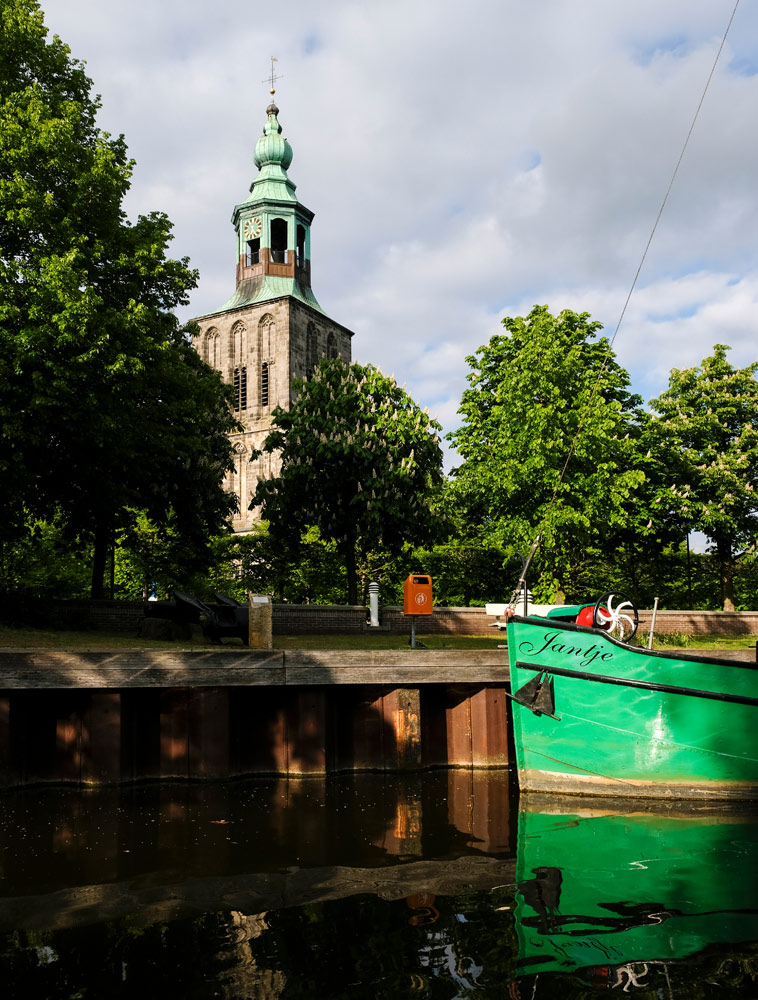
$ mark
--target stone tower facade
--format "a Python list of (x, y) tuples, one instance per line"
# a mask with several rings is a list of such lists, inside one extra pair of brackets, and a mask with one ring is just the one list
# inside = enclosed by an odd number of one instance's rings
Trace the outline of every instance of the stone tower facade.
[(259, 479), (278, 473), (277, 456), (265, 455), (251, 463), (250, 454), (261, 447), (271, 427), (271, 414), (276, 407), (288, 408), (293, 400), (292, 379), (309, 376), (317, 362), (324, 356), (350, 361), (352, 332), (325, 315), (311, 289), (311, 225), (314, 214), (299, 202), (287, 171), (293, 157), (290, 143), (282, 137), (276, 104), (269, 104), (264, 132), (256, 144), (254, 160), (259, 172), (250, 189), (249, 198), (234, 208), (232, 220), (236, 235), (236, 291), (218, 311), (194, 319), (199, 328), (194, 344), (203, 359), (223, 374), (225, 380), (234, 387), (234, 411), (244, 430), (231, 437), (237, 458), (235, 472), (228, 477), (227, 488), (238, 496), (239, 510), (233, 521), (235, 532), (249, 531), (258, 517), (248, 508)]

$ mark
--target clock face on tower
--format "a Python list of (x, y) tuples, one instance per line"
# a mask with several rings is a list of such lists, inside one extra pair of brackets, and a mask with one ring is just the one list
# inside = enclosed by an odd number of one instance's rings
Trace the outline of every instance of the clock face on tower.
[(245, 221), (243, 228), (243, 234), (246, 239), (255, 239), (260, 237), (262, 232), (262, 221), (260, 217), (253, 217)]

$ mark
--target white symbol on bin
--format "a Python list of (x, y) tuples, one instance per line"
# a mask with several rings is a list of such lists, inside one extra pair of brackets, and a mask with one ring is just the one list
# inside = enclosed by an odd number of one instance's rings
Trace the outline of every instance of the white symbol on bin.
[(415, 595), (415, 603), (418, 605), (423, 605), (427, 602), (427, 598), (426, 593), (420, 592)]

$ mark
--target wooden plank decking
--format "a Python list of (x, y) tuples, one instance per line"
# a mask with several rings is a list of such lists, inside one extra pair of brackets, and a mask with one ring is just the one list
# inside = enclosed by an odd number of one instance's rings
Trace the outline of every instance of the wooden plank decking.
[(169, 688), (277, 686), (322, 686), (364, 684), (414, 685), (462, 683), (506, 683), (509, 678), (506, 650), (293, 651), (217, 650), (159, 651), (144, 649), (121, 651), (30, 650), (0, 652), (0, 690)]

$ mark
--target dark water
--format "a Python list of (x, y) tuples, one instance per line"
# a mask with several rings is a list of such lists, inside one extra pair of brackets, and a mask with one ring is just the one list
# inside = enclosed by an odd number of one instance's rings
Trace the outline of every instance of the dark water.
[(517, 800), (509, 774), (460, 771), (405, 777), (373, 775), (184, 786), (148, 786), (85, 792), (63, 789), (29, 790), (0, 797), (0, 998), (251, 998), (575, 998), (632, 995), (645, 998), (758, 997), (758, 819), (750, 814), (643, 808), (610, 802)]

